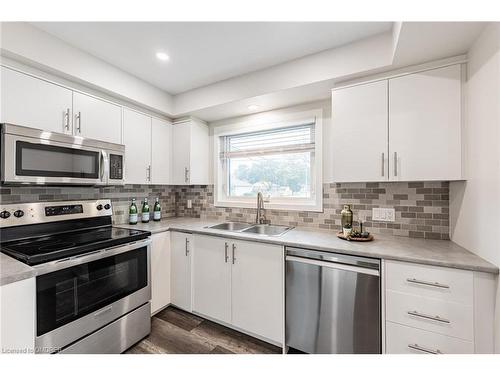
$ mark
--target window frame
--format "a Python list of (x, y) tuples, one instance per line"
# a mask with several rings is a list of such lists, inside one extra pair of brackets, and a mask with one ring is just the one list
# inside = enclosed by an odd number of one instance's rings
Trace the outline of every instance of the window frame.
[(237, 122), (227, 125), (214, 127), (213, 138), (214, 201), (215, 207), (250, 208), (256, 208), (256, 197), (227, 197), (224, 187), (226, 178), (220, 158), (219, 150), (221, 149), (221, 137), (240, 134), (264, 131), (313, 123), (315, 127), (315, 143), (313, 173), (314, 177), (311, 181), (314, 196), (310, 198), (272, 197), (264, 203), (266, 209), (323, 212), (323, 175), (322, 122), (323, 114), (322, 108), (298, 113), (271, 117), (269, 113), (255, 115), (256, 119)]

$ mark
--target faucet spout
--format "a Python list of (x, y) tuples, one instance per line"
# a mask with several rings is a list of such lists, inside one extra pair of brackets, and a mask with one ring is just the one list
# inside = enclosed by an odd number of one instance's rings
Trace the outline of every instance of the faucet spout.
[(268, 221), (265, 216), (264, 201), (262, 192), (258, 192), (257, 197), (257, 207), (256, 220), (256, 224), (264, 224), (268, 223)]

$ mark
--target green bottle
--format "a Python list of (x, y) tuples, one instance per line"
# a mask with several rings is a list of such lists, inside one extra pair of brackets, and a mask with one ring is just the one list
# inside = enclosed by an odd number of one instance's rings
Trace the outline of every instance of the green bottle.
[(153, 220), (156, 221), (160, 221), (161, 219), (161, 207), (159, 202), (159, 198), (157, 197), (154, 205)]
[(131, 225), (137, 224), (138, 220), (138, 213), (136, 203), (135, 204), (136, 199), (134, 198), (133, 197), (132, 202), (129, 208), (129, 224), (133, 224)]
[(150, 219), (150, 212), (149, 205), (146, 197), (144, 199), (142, 207), (142, 222), (144, 223), (148, 223)]

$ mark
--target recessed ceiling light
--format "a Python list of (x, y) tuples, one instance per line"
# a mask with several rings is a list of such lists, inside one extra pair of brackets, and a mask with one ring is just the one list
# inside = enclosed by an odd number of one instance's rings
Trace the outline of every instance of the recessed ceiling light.
[(166, 53), (162, 52), (158, 52), (157, 51), (156, 56), (159, 60), (166, 61), (170, 60), (169, 59), (169, 57)]
[(252, 104), (253, 105), (249, 105), (248, 108), (248, 109), (254, 111), (252, 110), (256, 110), (260, 107), (258, 105)]

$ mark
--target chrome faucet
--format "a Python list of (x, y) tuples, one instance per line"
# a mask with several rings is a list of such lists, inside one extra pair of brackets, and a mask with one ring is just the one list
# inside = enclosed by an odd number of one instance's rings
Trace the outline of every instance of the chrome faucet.
[(258, 192), (257, 197), (257, 207), (256, 220), (256, 224), (270, 224), (270, 220), (267, 220), (265, 215), (264, 202), (263, 194), (260, 192)]

